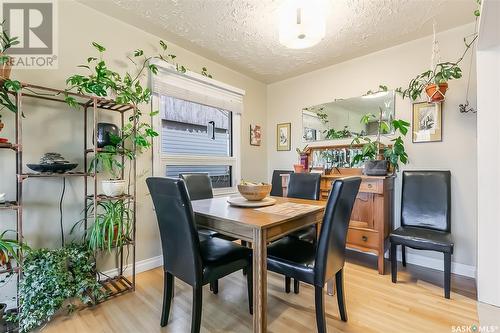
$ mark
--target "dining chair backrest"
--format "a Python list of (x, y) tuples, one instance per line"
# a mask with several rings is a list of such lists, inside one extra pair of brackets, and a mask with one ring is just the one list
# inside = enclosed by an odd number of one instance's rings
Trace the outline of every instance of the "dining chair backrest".
[(283, 192), (282, 179), (281, 175), (284, 174), (291, 174), (294, 172), (290, 170), (274, 170), (273, 172), (271, 186), (272, 184), (272, 188), (270, 194), (272, 196), (276, 196), (283, 197)]
[(420, 227), (449, 232), (451, 231), (451, 188), (450, 181), (451, 175), (450, 171), (404, 171), (402, 182), (401, 225), (405, 226)]
[(333, 185), (326, 205), (317, 248), (315, 264), (315, 281), (316, 285), (322, 285), (332, 278), (344, 265), (347, 233), (349, 225), (351, 214), (359, 189), (361, 181), (361, 177), (349, 177), (336, 180)]
[(202, 282), (202, 263), (200, 253), (200, 246), (197, 232), (194, 220), (194, 215), (184, 180), (180, 179), (170, 178), (151, 177), (146, 180), (155, 207), (160, 233), (164, 263), (164, 270), (172, 274), (190, 285), (195, 286)]
[(191, 200), (211, 199), (213, 196), (212, 183), (208, 173), (184, 173), (179, 175), (179, 177), (184, 180)]
[(316, 173), (294, 173), (290, 175), (287, 192), (287, 197), (294, 198), (306, 199), (315, 200), (319, 200), (320, 196), (320, 191), (321, 175)]

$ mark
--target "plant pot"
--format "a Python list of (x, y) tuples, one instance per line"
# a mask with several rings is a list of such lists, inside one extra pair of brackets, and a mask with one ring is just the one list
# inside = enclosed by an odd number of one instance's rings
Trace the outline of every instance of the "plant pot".
[(3, 252), (0, 252), (0, 267), (6, 265), (8, 263), (8, 259)]
[(0, 322), (3, 318), (4, 314), (7, 307), (7, 304), (3, 303), (0, 303)]
[(102, 148), (109, 145), (113, 145), (111, 139), (110, 134), (112, 135), (119, 136), (119, 130), (117, 126), (111, 123), (98, 123), (97, 126), (97, 146), (98, 148)]
[(445, 98), (446, 91), (448, 90), (448, 83), (441, 83), (437, 85), (435, 84), (429, 84), (425, 89), (426, 93), (428, 96), (430, 101), (433, 102), (438, 102), (444, 100)]
[(303, 165), (301, 164), (294, 164), (294, 172), (297, 173), (301, 173), (305, 172), (305, 169)]
[[(11, 59), (10, 55), (9, 57), (9, 61), (3, 64), (0, 64), (0, 82), (2, 83), (7, 80), (10, 79), (11, 69), (10, 63)], [(1, 54), (0, 52), (0, 56), (3, 56), (2, 52)]]
[(102, 180), (101, 182), (103, 193), (107, 196), (113, 197), (122, 195), (125, 193), (126, 185), (126, 181), (124, 180)]
[(370, 176), (383, 176), (387, 175), (388, 169), (389, 164), (387, 160), (369, 160), (364, 163), (364, 171), (365, 175)]

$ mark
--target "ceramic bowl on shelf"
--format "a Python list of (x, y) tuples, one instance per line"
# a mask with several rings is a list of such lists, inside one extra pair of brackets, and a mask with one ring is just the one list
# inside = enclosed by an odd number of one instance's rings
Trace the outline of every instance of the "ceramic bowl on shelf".
[(257, 201), (262, 200), (267, 197), (270, 193), (272, 185), (268, 184), (260, 184), (246, 183), (246, 182), (237, 186), (240, 193), (244, 198), (250, 201)]
[(56, 163), (54, 164), (27, 164), (27, 167), (32, 170), (36, 172), (45, 173), (65, 173), (74, 169), (79, 165), (75, 163), (70, 163), (62, 164)]

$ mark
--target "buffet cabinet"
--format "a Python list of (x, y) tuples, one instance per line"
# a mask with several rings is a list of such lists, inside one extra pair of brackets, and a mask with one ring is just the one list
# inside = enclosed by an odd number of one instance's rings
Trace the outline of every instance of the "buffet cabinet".
[[(362, 181), (360, 187), (352, 213), (347, 238), (347, 247), (351, 249), (374, 254), (378, 257), (378, 270), (379, 274), (384, 274), (384, 255), (392, 225), (393, 198), (394, 186), (394, 176), (372, 176), (356, 175), (361, 177)], [(321, 175), (321, 200), (327, 200), (330, 190), (335, 179), (355, 175), (351, 173), (346, 175), (342, 174)], [(288, 173), (281, 175), (284, 196), (286, 196), (289, 177)]]

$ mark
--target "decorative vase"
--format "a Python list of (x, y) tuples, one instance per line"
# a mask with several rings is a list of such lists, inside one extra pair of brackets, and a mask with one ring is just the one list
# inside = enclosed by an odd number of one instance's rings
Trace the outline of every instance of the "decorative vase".
[(389, 165), (387, 160), (369, 160), (364, 163), (364, 171), (365, 175), (370, 176), (383, 176), (387, 175), (388, 169), (388, 165)]
[(305, 170), (303, 165), (301, 164), (294, 164), (294, 172), (297, 173), (303, 173)]
[(119, 196), (124, 194), (125, 193), (126, 185), (126, 181), (124, 180), (102, 180), (101, 183), (103, 192), (106, 196), (113, 197)]
[(445, 98), (446, 91), (448, 90), (448, 83), (441, 83), (439, 84), (430, 84), (426, 86), (425, 90), (431, 102), (438, 102), (444, 100)]
[(304, 168), (304, 170), (308, 170), (308, 164), (309, 166), (308, 159), (308, 155), (306, 154), (301, 154), (300, 157), (300, 163)]
[[(4, 64), (0, 64), (0, 82), (3, 82), (9, 79), (10, 79), (11, 69), (10, 63), (12, 58), (9, 55), (9, 60), (5, 63)], [(0, 56), (3, 56), (2, 52), (1, 54), (0, 52)]]
[(97, 126), (97, 146), (98, 148), (102, 148), (109, 145), (113, 145), (113, 144), (111, 140), (111, 135), (118, 136), (119, 136), (119, 130), (117, 126), (111, 123), (98, 123)]

